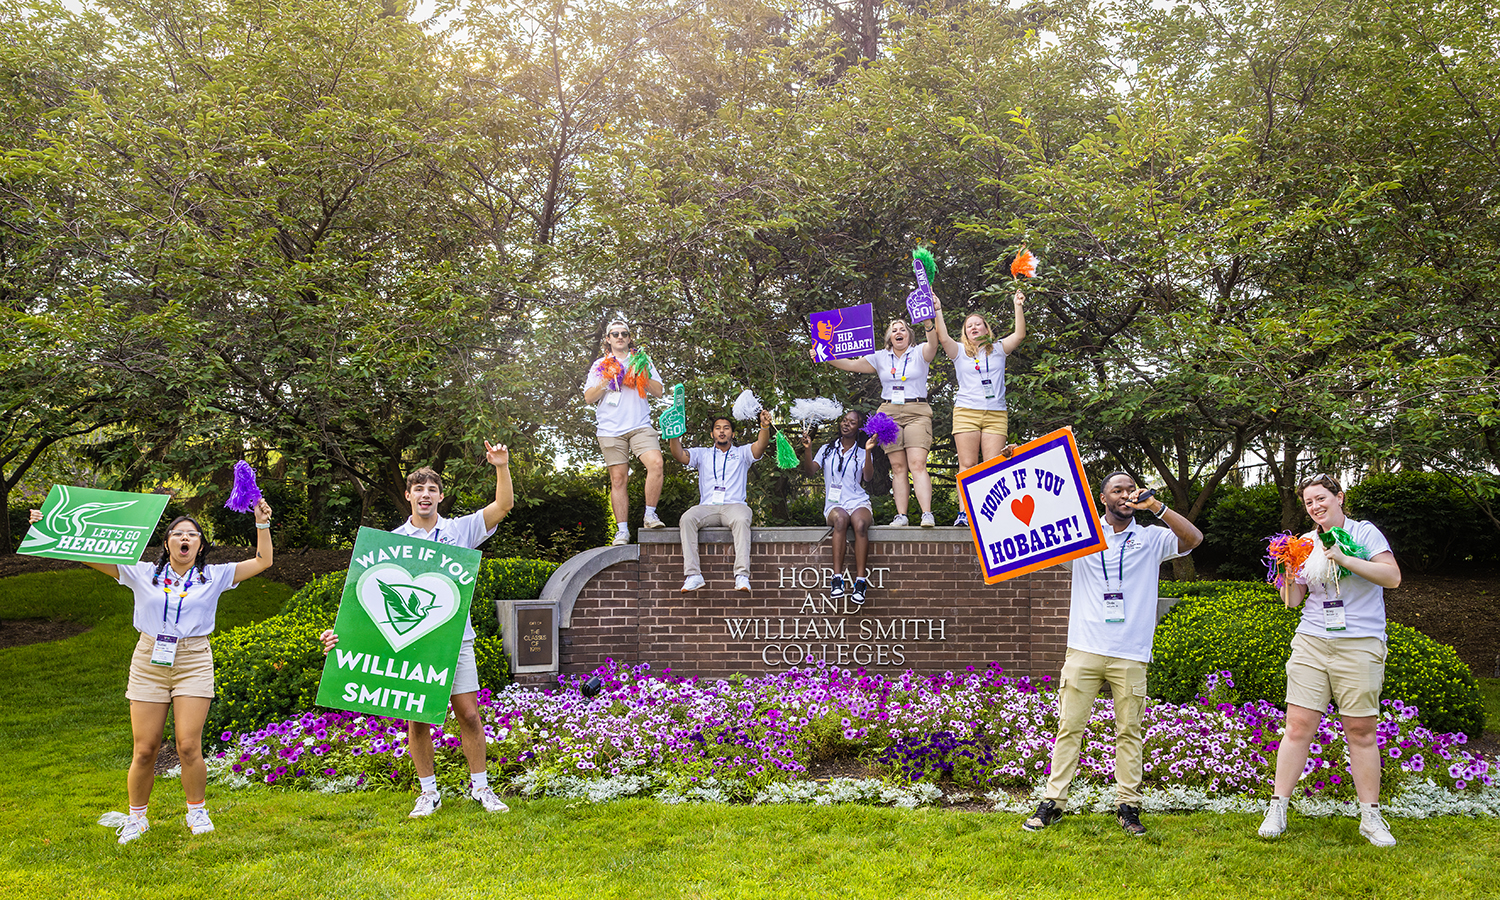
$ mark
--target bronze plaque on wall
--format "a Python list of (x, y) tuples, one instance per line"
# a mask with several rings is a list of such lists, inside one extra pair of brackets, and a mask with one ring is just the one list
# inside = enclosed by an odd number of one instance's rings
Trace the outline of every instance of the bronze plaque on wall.
[(554, 609), (550, 607), (532, 607), (516, 609), (517, 635), (516, 651), (518, 666), (554, 666), (556, 656), (554, 641), (555, 630), (553, 622)]

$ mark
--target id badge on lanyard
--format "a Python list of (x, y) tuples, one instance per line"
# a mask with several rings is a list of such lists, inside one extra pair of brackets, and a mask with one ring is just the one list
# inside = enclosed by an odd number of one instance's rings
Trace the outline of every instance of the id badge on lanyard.
[(621, 404), (622, 392), (617, 390), (608, 390), (606, 394), (606, 405), (613, 407), (617, 407)]
[(174, 664), (179, 637), (164, 633), (160, 633), (155, 636), (152, 655), (150, 662), (155, 665), (170, 667)]
[(826, 493), (826, 498), (828, 502), (835, 504), (841, 503), (842, 493), (842, 485), (836, 485), (829, 488)]
[(905, 405), (906, 401), (905, 390), (905, 385), (893, 385), (891, 389), (892, 393), (890, 402), (895, 405)]
[(985, 399), (992, 400), (995, 398), (996, 394), (992, 379), (985, 377), (982, 381), (983, 390)]
[(1346, 630), (1346, 611), (1342, 599), (1323, 600), (1323, 614), (1325, 631), (1333, 632)]
[(726, 501), (727, 487), (720, 485), (716, 485), (711, 489), (708, 500), (708, 504), (713, 505), (723, 505)]
[(1123, 582), (1123, 561), (1126, 544), (1130, 539), (1127, 535), (1122, 540), (1118, 556), (1117, 577), (1113, 582), (1109, 577), (1105, 557), (1107, 550), (1100, 553), (1100, 559), (1105, 581), (1105, 589), (1103, 595), (1103, 620), (1107, 623), (1124, 623), (1125, 613)]

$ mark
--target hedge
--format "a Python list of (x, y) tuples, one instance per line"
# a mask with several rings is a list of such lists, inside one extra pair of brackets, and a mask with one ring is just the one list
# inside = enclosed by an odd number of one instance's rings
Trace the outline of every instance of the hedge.
[[(1184, 598), (1170, 611), (1156, 631), (1153, 660), (1149, 669), (1149, 693), (1153, 697), (1181, 704), (1195, 697), (1209, 673), (1224, 670), (1233, 672), (1235, 703), (1264, 699), (1284, 708), (1286, 687), (1285, 665), (1290, 655), (1290, 642), (1300, 617), (1300, 610), (1288, 610), (1270, 584), (1245, 582), (1162, 583), (1160, 595)], [(1421, 721), (1436, 732), (1462, 732), (1477, 739), (1484, 731), (1485, 713), (1476, 679), (1453, 649), (1405, 625), (1387, 623), (1388, 653), (1382, 697), (1418, 707)]]
[[(313, 580), (288, 599), (279, 615), (213, 636), (216, 694), (205, 729), (205, 739), (216, 744), (226, 731), (250, 731), (264, 723), (285, 719), (313, 708), (324, 661), (319, 632), (333, 626), (347, 571), (338, 571)], [(471, 613), (476, 632), (475, 653), (481, 688), (496, 690), (510, 683), (509, 661), (503, 649), (494, 602), (501, 599), (528, 599), (536, 597), (558, 564), (524, 559), (486, 560), (481, 561)]]

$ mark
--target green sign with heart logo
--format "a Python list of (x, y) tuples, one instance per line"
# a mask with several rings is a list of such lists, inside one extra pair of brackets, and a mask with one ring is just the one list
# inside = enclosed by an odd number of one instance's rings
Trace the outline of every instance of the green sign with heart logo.
[(328, 655), (316, 700), (319, 705), (436, 724), (444, 722), (481, 556), (478, 551), (367, 528), (359, 529), (334, 628), (340, 641)]

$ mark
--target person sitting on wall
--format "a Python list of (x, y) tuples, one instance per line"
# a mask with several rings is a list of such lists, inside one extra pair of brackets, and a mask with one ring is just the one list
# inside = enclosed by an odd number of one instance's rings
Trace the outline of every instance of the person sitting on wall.
[(878, 440), (873, 434), (859, 449), (859, 430), (864, 422), (864, 415), (851, 409), (839, 420), (837, 436), (814, 453), (811, 433), (805, 437), (800, 468), (809, 475), (822, 473), (825, 490), (825, 519), (832, 528), (833, 576), (828, 595), (832, 600), (845, 597), (844, 563), (848, 533), (852, 528), (854, 535), (856, 573), (851, 598), (855, 604), (864, 604), (868, 590), (867, 567), (869, 529), (873, 523), (872, 505), (865, 484), (872, 479), (874, 470), (871, 453)]
[(734, 444), (735, 424), (731, 418), (722, 415), (714, 419), (711, 431), (713, 447), (684, 449), (679, 438), (671, 438), (668, 451), (678, 462), (697, 470), (699, 477), (700, 503), (684, 512), (679, 520), (685, 577), (682, 592), (695, 591), (705, 585), (699, 562), (698, 530), (706, 526), (727, 526), (733, 533), (735, 590), (750, 592), (749, 563), (752, 512), (747, 502), (747, 479), (750, 465), (762, 457), (771, 441), (771, 414), (762, 409), (759, 415), (760, 430), (754, 445), (746, 446)]

